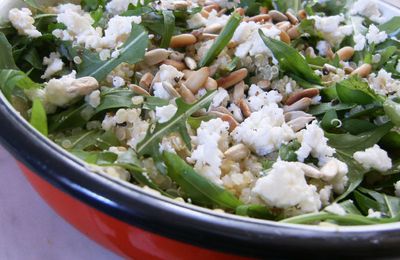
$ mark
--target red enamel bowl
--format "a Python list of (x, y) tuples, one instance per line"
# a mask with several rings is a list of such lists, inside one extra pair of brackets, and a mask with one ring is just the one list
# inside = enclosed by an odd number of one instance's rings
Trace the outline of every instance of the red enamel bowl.
[(298, 256), (303, 254), (309, 257), (346, 256), (355, 255), (364, 257), (379, 256), (399, 256), (398, 246), (400, 242), (400, 223), (360, 227), (321, 227), (285, 224), (240, 217), (228, 214), (223, 214), (199, 207), (181, 203), (149, 193), (138, 187), (118, 180), (89, 171), (85, 165), (36, 131), (9, 105), (4, 96), (0, 94), (0, 141), (17, 159), (28, 180), (47, 203), (62, 217), (92, 239), (126, 258), (145, 259), (149, 258), (162, 259), (232, 259), (246, 257), (269, 258)]

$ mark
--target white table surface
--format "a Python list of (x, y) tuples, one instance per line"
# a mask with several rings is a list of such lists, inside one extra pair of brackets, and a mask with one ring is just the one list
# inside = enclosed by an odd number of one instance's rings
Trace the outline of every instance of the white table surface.
[(21, 259), (26, 260), (72, 260), (88, 259), (105, 260), (115, 260), (120, 258), (111, 252), (104, 249), (92, 241), (82, 234), (56, 214), (36, 193), (27, 181), (17, 166), (13, 158), (0, 145), (0, 260), (17, 260)]

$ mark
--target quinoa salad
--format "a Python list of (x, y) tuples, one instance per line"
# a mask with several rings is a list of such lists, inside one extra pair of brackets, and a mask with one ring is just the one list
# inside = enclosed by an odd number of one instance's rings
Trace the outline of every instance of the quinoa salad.
[(232, 214), (287, 223), (326, 225), (367, 225), (400, 221), (400, 17), (386, 17), (375, 1), (364, 0), (344, 1), (302, 1), (256, 0), (236, 1), (190, 1), (85, 0), (44, 7), (36, 0), (25, 0), (26, 7), (9, 10), (7, 22), (0, 26), (0, 89), (4, 96), (31, 125), (54, 142), (86, 163), (89, 170), (129, 182), (160, 196), (166, 196), (182, 203), (189, 203)]

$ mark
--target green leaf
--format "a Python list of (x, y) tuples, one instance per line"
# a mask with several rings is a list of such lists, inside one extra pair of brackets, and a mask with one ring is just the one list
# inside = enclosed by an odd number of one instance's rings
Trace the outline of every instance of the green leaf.
[(193, 168), (177, 155), (169, 152), (163, 152), (163, 158), (167, 168), (167, 172), (169, 177), (178, 184), (192, 202), (199, 205), (233, 210), (242, 204), (233, 194), (211, 182), (207, 179), (195, 172)]
[(340, 203), (339, 204), (348, 214), (361, 215), (362, 215), (358, 208), (355, 206), (352, 200), (347, 200)]
[(384, 31), (389, 35), (398, 37), (400, 33), (400, 26), (399, 28), (400, 20), (400, 16), (395, 16), (397, 17), (393, 17), (392, 19), (385, 23), (379, 25), (378, 27), (380, 31)]
[(292, 141), (286, 145), (284, 144), (280, 147), (279, 152), (279, 157), (284, 161), (297, 161), (297, 156), (296, 152), (301, 146), (301, 144), (297, 141)]
[(24, 72), (17, 70), (0, 70), (0, 88), (5, 96), (10, 102), (11, 98), (11, 97), (16, 88), (25, 89), (32, 89), (39, 88), (43, 85), (33, 82)]
[(41, 6), (38, 2), (37, 0), (22, 0), (30, 7), (36, 9), (40, 9), (41, 7)]
[(85, 103), (76, 105), (71, 107), (57, 114), (53, 115), (49, 118), (49, 131), (52, 132), (62, 130), (70, 129), (84, 126), (95, 114), (95, 109), (90, 106), (89, 104)]
[(188, 119), (188, 123), (193, 130), (197, 130), (200, 126), (203, 121), (208, 121), (216, 117), (212, 116), (210, 116), (206, 115), (208, 116), (193, 117), (189, 117)]
[(234, 34), (235, 31), (239, 25), (242, 19), (242, 17), (237, 13), (233, 13), (222, 31), (206, 54), (200, 62), (198, 66), (198, 67), (202, 67), (210, 65), (218, 56), (227, 45), (232, 38)]
[(343, 103), (348, 104), (355, 104), (366, 105), (375, 102), (382, 102), (382, 98), (376, 94), (374, 92), (369, 86), (367, 82), (363, 81), (362, 79), (357, 76), (353, 76), (336, 84), (336, 89), (339, 100)]
[(18, 69), (15, 63), (12, 52), (12, 47), (10, 43), (8, 41), (4, 33), (0, 32), (0, 47), (2, 54), (1, 52), (0, 59), (0, 68), (1, 70), (6, 69), (11, 69), (16, 70)]
[(391, 59), (398, 49), (398, 48), (394, 46), (390, 46), (386, 48), (385, 48), (379, 52), (378, 52), (381, 56), (380, 60), (378, 63), (374, 64), (373, 65), (374, 70), (377, 70), (381, 68)]
[(260, 30), (259, 31), (260, 35), (266, 45), (272, 52), (274, 56), (278, 61), (282, 70), (290, 74), (292, 74), (307, 82), (314, 84), (320, 85), (321, 81), (320, 77), (314, 73), (314, 72), (310, 67), (305, 59), (300, 55), (298, 51), (285, 43), (268, 37)]
[(353, 194), (356, 202), (358, 206), (365, 216), (366, 214), (367, 216), (369, 208), (370, 209), (372, 209), (375, 211), (379, 211), (379, 204), (374, 200), (369, 197), (370, 196), (365, 195), (357, 190), (355, 190)]
[(372, 123), (367, 120), (357, 119), (353, 119), (349, 118), (351, 119), (346, 119), (342, 120), (343, 125), (342, 126), (346, 131), (353, 135), (362, 134), (363, 132), (367, 132), (377, 127), (376, 125)]
[(362, 151), (373, 146), (374, 145), (393, 128), (393, 124), (389, 122), (377, 128), (367, 132), (357, 135), (345, 134), (341, 134), (325, 133), (325, 135), (329, 140), (329, 145), (334, 148), (341, 151), (344, 154), (350, 157), (357, 151)]
[(335, 110), (332, 109), (332, 110), (327, 111), (323, 117), (320, 124), (322, 128), (326, 131), (328, 131), (338, 127), (338, 124), (341, 124), (337, 121), (338, 117), (338, 116)]
[(252, 217), (252, 218), (267, 219), (275, 219), (276, 217), (266, 206), (262, 205), (259, 205), (253, 204), (251, 205), (241, 205), (237, 207), (235, 211), (236, 215)]
[(340, 201), (345, 198), (350, 194), (360, 185), (363, 180), (364, 176), (367, 171), (357, 162), (351, 157), (337, 149), (336, 152), (336, 157), (341, 161), (347, 164), (348, 168), (348, 171), (347, 176), (349, 180), (348, 181), (348, 186), (345, 191), (345, 192), (335, 199), (335, 201)]
[(349, 226), (356, 225), (371, 225), (376, 224), (393, 223), (399, 221), (400, 217), (392, 218), (385, 218), (379, 219), (369, 218), (361, 215), (353, 214), (348, 214), (344, 216), (323, 212), (319, 212), (317, 213), (313, 213), (301, 215), (285, 219), (279, 222), (285, 223), (300, 224), (313, 224), (328, 220), (334, 221), (336, 223), (340, 225), (345, 225)]
[(142, 60), (143, 56), (144, 58), (145, 51), (148, 45), (148, 35), (142, 26), (133, 24), (131, 33), (126, 41), (119, 51), (119, 56), (105, 61), (100, 60), (98, 53), (93, 52), (86, 49), (83, 50), (81, 55), (77, 52), (75, 56), (81, 56), (82, 63), (78, 67), (78, 77), (91, 76), (95, 78), (99, 81), (103, 80), (111, 71), (121, 63), (126, 62), (130, 64), (134, 64)]
[(30, 124), (37, 130), (44, 135), (47, 136), (48, 134), (47, 117), (46, 112), (40, 100), (36, 98), (33, 102), (33, 104), (31, 112)]
[(175, 17), (172, 11), (168, 10), (164, 10), (162, 11), (164, 22), (164, 32), (162, 40), (160, 46), (160, 48), (168, 48), (170, 44), (171, 39), (175, 30)]
[(396, 125), (396, 126), (400, 126), (400, 104), (389, 99), (386, 99), (386, 100), (383, 105), (384, 110), (387, 116), (391, 119), (392, 123)]
[(322, 103), (311, 107), (308, 113), (313, 115), (315, 116), (324, 114), (329, 111), (331, 110), (340, 111), (348, 110), (356, 106), (352, 104), (344, 104), (340, 103), (336, 104), (332, 104), (331, 102), (327, 103)]
[(91, 151), (90, 152), (79, 150), (71, 150), (70, 153), (71, 153), (79, 158), (84, 161), (90, 164), (95, 164), (100, 166), (104, 165), (108, 165), (113, 164), (117, 159), (118, 157), (119, 156), (111, 152), (107, 152)]
[(216, 92), (210, 92), (204, 96), (201, 100), (193, 104), (188, 104), (184, 103), (182, 99), (177, 99), (176, 102), (178, 109), (175, 115), (167, 122), (161, 124), (157, 124), (153, 131), (149, 131), (144, 139), (138, 144), (136, 149), (139, 155), (146, 156), (152, 156), (156, 163), (157, 169), (164, 173), (165, 169), (162, 164), (161, 155), (159, 149), (159, 143), (161, 142), (162, 138), (173, 132), (178, 132), (189, 148), (190, 146), (190, 138), (187, 132), (186, 124), (189, 117), (195, 112), (202, 108), (208, 107), (212, 100)]
[(380, 211), (385, 213), (392, 218), (397, 217), (400, 215), (400, 198), (395, 197), (391, 196), (371, 190), (363, 188), (359, 188), (359, 192), (360, 191), (369, 195), (376, 200), (379, 206)]
[(101, 95), (101, 100), (100, 104), (95, 110), (95, 114), (97, 114), (101, 112), (108, 111), (113, 109), (126, 108), (131, 108), (135, 107), (132, 102), (132, 97), (136, 95), (135, 94), (132, 90), (125, 88), (111, 88), (107, 89), (103, 89)]

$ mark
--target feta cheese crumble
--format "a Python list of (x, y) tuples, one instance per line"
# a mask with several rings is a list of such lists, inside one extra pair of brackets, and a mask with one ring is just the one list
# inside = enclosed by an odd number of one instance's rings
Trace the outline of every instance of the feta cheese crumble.
[(321, 202), (315, 186), (307, 184), (303, 170), (295, 163), (291, 162), (279, 161), (273, 164), (272, 168), (265, 177), (262, 177), (258, 179), (252, 191), (259, 195), (261, 199), (265, 201), (268, 206), (286, 209), (293, 207), (297, 207), (301, 213), (306, 213), (317, 212), (321, 207)]
[(27, 8), (22, 8), (20, 9), (14, 8), (9, 11), (8, 17), (10, 21), (13, 26), (17, 30), (20, 35), (24, 35), (28, 36), (32, 38), (37, 38), (43, 35), (42, 34), (42, 33), (38, 31), (36, 27), (34, 25), (35, 20), (32, 16), (32, 11)]
[(324, 208), (324, 210), (330, 213), (335, 214), (341, 216), (343, 216), (347, 214), (343, 207), (336, 203), (332, 203), (332, 204)]
[(99, 106), (101, 102), (101, 92), (98, 90), (96, 90), (94, 91), (85, 97), (85, 101), (92, 107), (95, 108)]
[(197, 130), (197, 136), (193, 138), (193, 142), (196, 147), (192, 153), (191, 157), (186, 159), (190, 162), (194, 163), (194, 169), (200, 174), (216, 184), (220, 185), (224, 184), (220, 178), (221, 176), (221, 169), (220, 169), (222, 162), (223, 154), (219, 147), (228, 137), (229, 124), (223, 121), (219, 118), (213, 119), (207, 122), (203, 121), (200, 126)]
[(317, 121), (313, 121), (312, 123), (306, 126), (306, 128), (297, 133), (297, 140), (301, 143), (301, 147), (296, 152), (298, 157), (298, 161), (303, 162), (310, 155), (315, 158), (318, 158), (320, 166), (328, 161), (328, 158), (332, 157), (335, 152), (335, 149), (328, 146), (328, 139), (324, 135), (324, 131), (318, 126)]
[(372, 23), (369, 27), (368, 33), (366, 35), (366, 39), (367, 39), (369, 44), (378, 44), (384, 42), (388, 37), (388, 36), (385, 31), (381, 31), (373, 24)]
[(170, 105), (160, 107), (156, 107), (156, 118), (158, 123), (163, 123), (167, 122), (175, 115), (177, 111), (177, 107), (171, 104), (168, 104)]
[(372, 147), (368, 148), (364, 151), (359, 151), (355, 153), (354, 152), (353, 158), (359, 163), (367, 170), (375, 169), (376, 170), (382, 172), (384, 172), (392, 168), (392, 162), (386, 151), (382, 149), (376, 144)]
[(279, 108), (277, 104), (272, 103), (264, 106), (261, 110), (254, 112), (231, 133), (231, 134), (236, 143), (243, 143), (247, 145), (255, 152), (259, 155), (266, 155), (278, 149), (282, 144), (287, 143), (295, 137), (293, 130), (285, 122), (283, 113), (283, 109)]
[(64, 64), (60, 57), (60, 53), (56, 52), (51, 52), (53, 53), (50, 53), (49, 57), (44, 57), (43, 60), (43, 65), (47, 65), (47, 67), (43, 76), (40, 77), (43, 79), (47, 79), (54, 75), (55, 73), (60, 72), (63, 68)]

